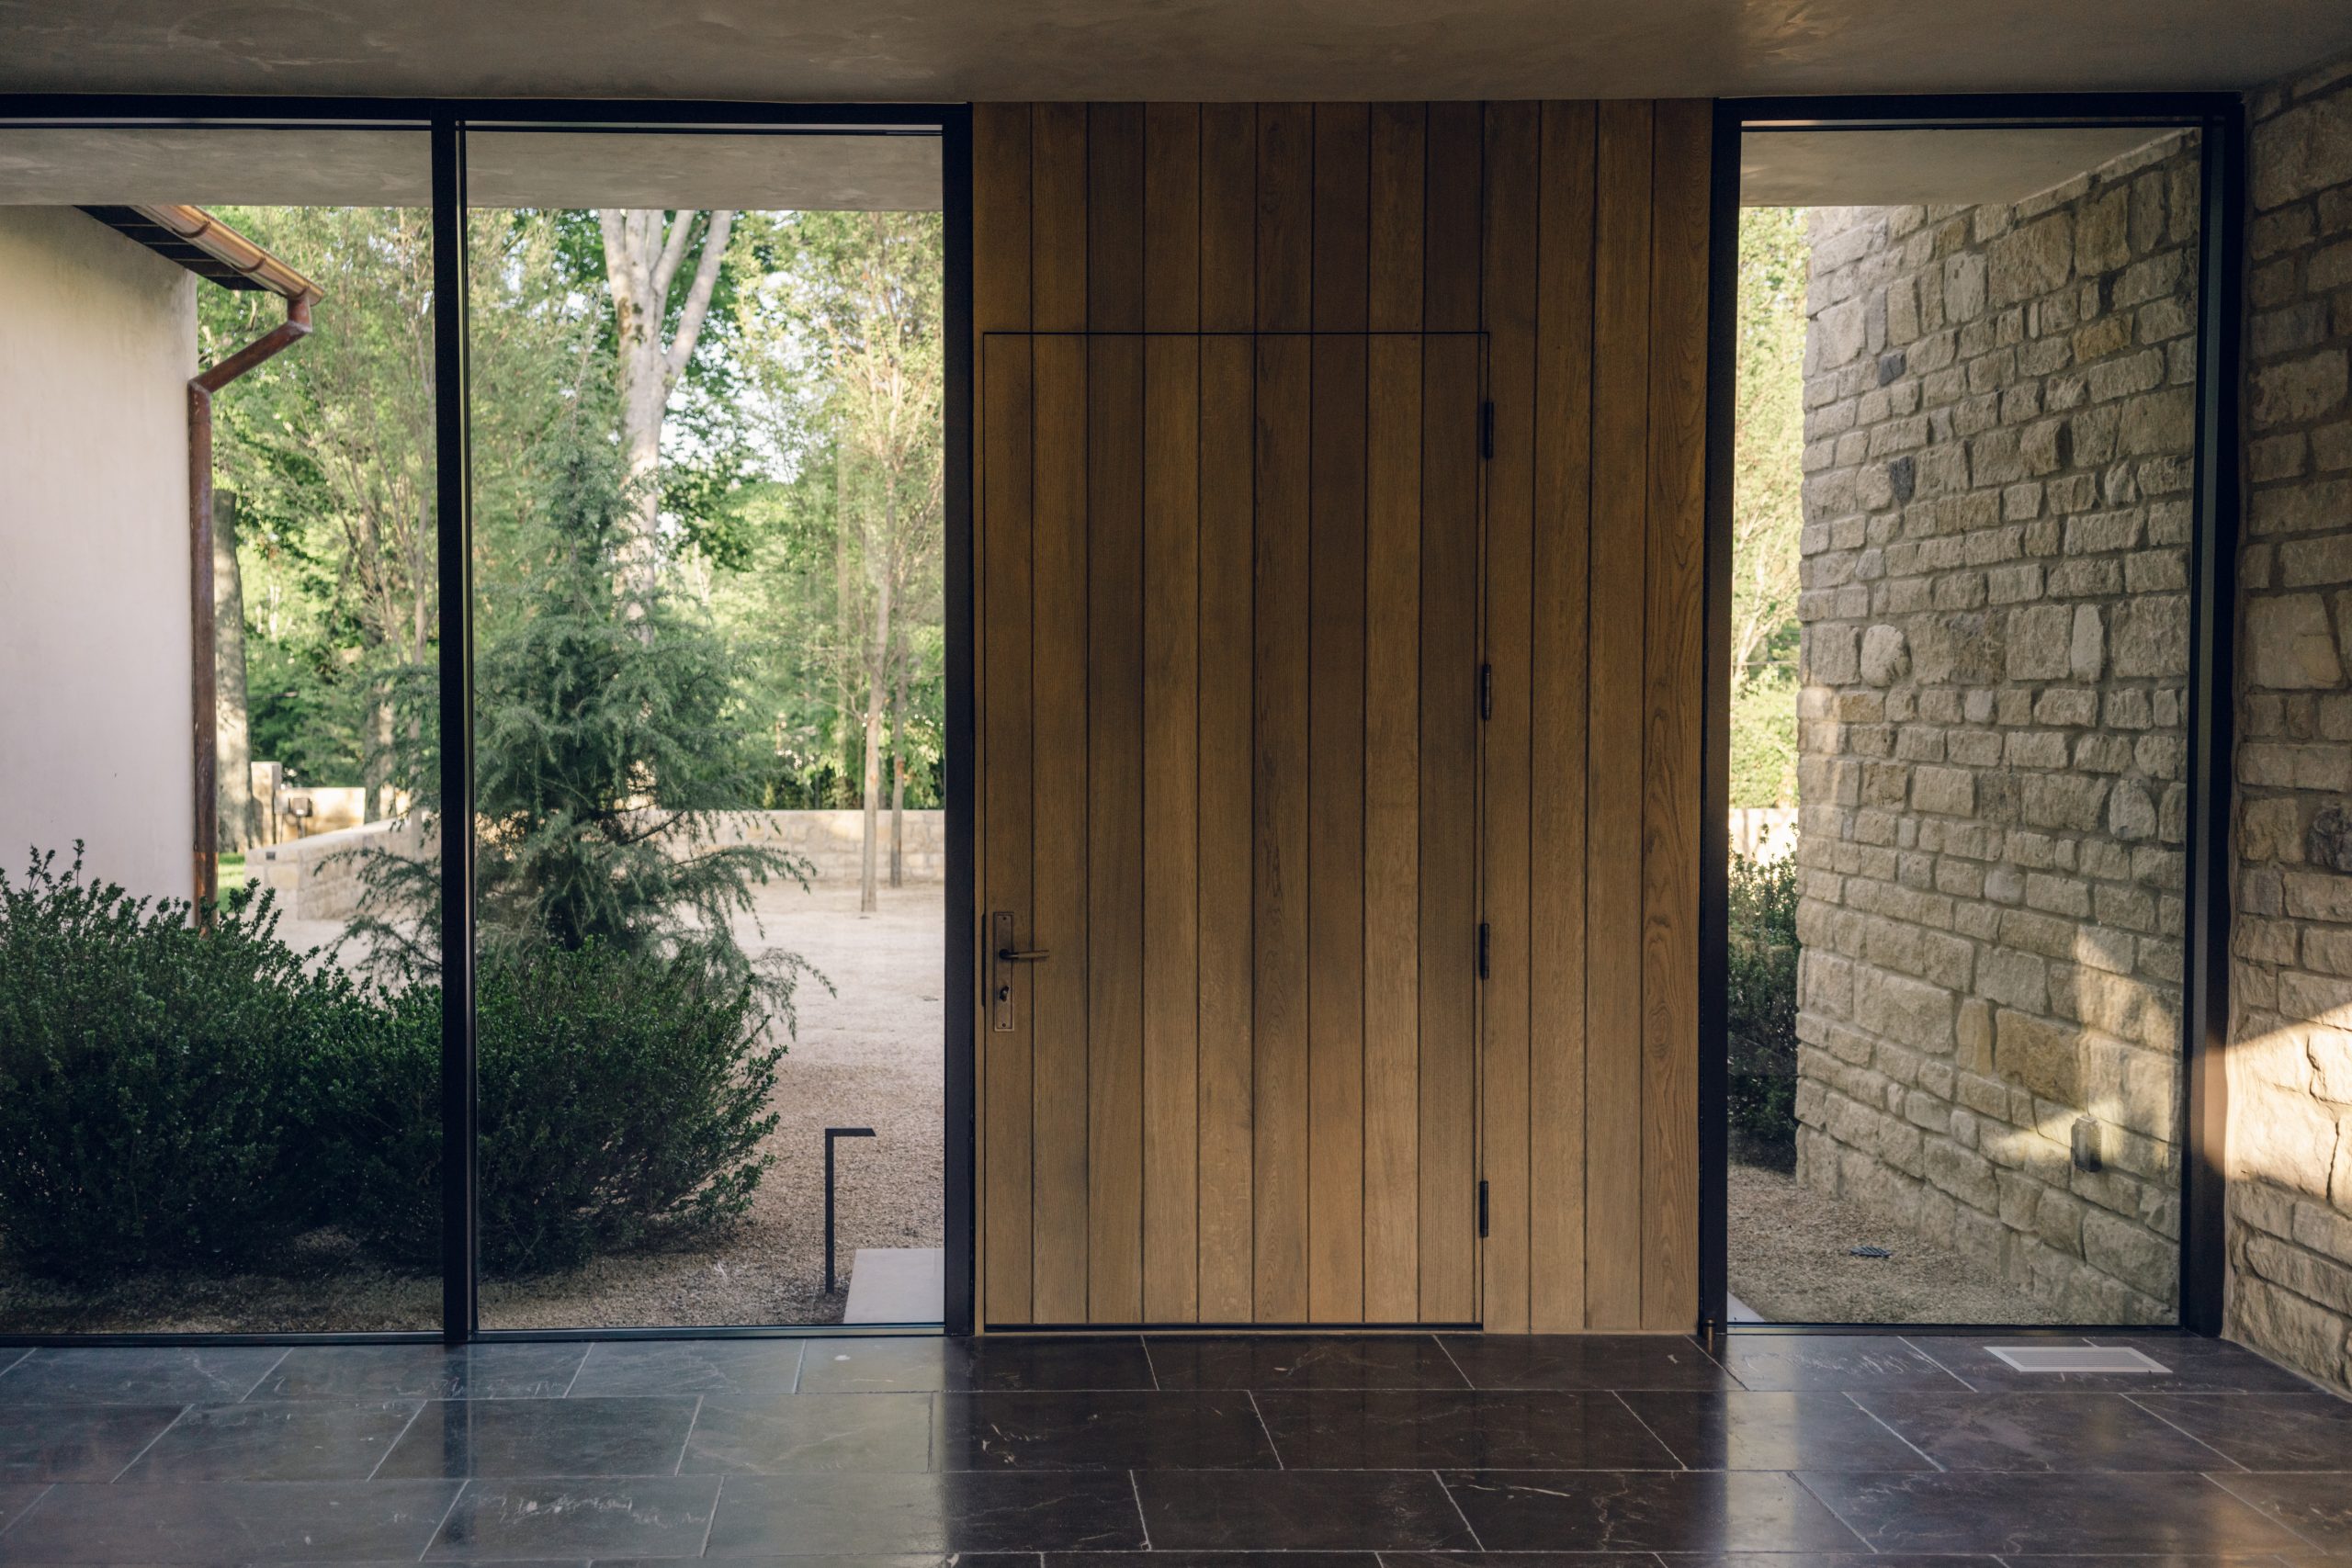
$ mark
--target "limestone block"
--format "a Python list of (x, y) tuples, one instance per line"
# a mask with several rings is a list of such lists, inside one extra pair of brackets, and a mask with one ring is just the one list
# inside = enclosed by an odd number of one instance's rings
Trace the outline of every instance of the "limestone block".
[(1859, 672), (1859, 633), (1853, 626), (1806, 626), (1803, 637), (1803, 681), (1828, 685), (1839, 685), (1853, 682)]
[(2049, 1011), (2049, 974), (2046, 961), (2030, 953), (1995, 948), (1979, 954), (1976, 964), (1976, 988), (1981, 995), (2006, 1007), (2037, 1014)]
[(2075, 680), (2086, 682), (2098, 682), (2104, 668), (2105, 657), (2104, 626), (2098, 609), (2087, 604), (2075, 608), (2070, 649), (2070, 670)]
[(2076, 775), (2029, 774), (2018, 780), (2021, 820), (2030, 826), (2083, 832), (2095, 831), (2099, 826), (2109, 784), (2108, 780)]
[(2347, 1355), (2346, 1319), (2260, 1277), (2242, 1272), (2234, 1274), (2228, 1297), (2228, 1335), (2337, 1384), (2352, 1382), (2352, 1355)]
[(1874, 686), (1886, 686), (1907, 676), (1911, 666), (1908, 648), (1903, 630), (1894, 626), (1882, 624), (1870, 626), (1862, 635), (1859, 657), (1859, 668), (1861, 680)]
[(2352, 1316), (2352, 1269), (2258, 1233), (2247, 1236), (2243, 1254), (2244, 1264), (2252, 1273), (2333, 1313)]
[(1927, 1145), (1925, 1159), (1927, 1181), (1960, 1202), (1986, 1213), (1996, 1213), (2000, 1202), (1995, 1166), (1982, 1156), (1950, 1143), (1937, 1142)]
[[(1983, 262), (1986, 292), (1994, 304), (2009, 304), (2062, 288), (2073, 274), (2074, 224), (2070, 215), (2061, 211), (2022, 225), (1990, 243)], [(1947, 287), (1949, 295), (1952, 264), (1947, 262)]]
[(1860, 1026), (1917, 1051), (1949, 1052), (1953, 1041), (1955, 1000), (1949, 990), (1871, 966), (1860, 966), (1854, 971), (1854, 1019)]
[(2247, 607), (2246, 644), (2249, 653), (2249, 677), (2254, 683), (2275, 690), (2301, 690), (2341, 687), (2345, 677), (2326, 605), (2317, 593), (2270, 594), (2254, 599)]
[(2071, 1030), (2005, 1007), (1996, 1014), (1996, 1066), (1998, 1073), (2041, 1096), (2069, 1104), (2077, 1103), (2080, 1077), (2076, 1038)]
[(2339, 1264), (2352, 1267), (2352, 1215), (2315, 1202), (2306, 1201), (2290, 1203), (2291, 1218), (2288, 1233), (2295, 1242)]
[(2285, 425), (2306, 423), (2331, 413), (2346, 402), (2347, 392), (2347, 354), (2344, 348), (2334, 348), (2279, 364), (2260, 367), (2251, 378), (2250, 414), (2254, 429), (2265, 431)]
[(2069, 673), (2073, 615), (2065, 606), (2036, 605), (2011, 611), (2007, 622), (2006, 673), (2010, 680), (2063, 679)]
[(2154, 837), (2157, 826), (2155, 803), (2141, 781), (2126, 779), (2117, 783), (2110, 797), (2109, 810), (2109, 829), (2118, 839), (2130, 843)]
[(2325, 1201), (2340, 1133), (2337, 1118), (2306, 1094), (2259, 1082), (2239, 1080), (2233, 1047), (2230, 1147), (2233, 1179), (2266, 1180), (2314, 1199)]
[(2109, 650), (2114, 676), (2124, 679), (2180, 677), (2188, 671), (2188, 600), (2185, 594), (2161, 594), (2131, 599), (2109, 611)]
[(1923, 765), (1914, 768), (1911, 782), (1911, 803), (1916, 811), (1958, 817), (1973, 816), (1974, 808), (1974, 776), (1967, 769)]
[(2160, 1235), (2110, 1213), (2089, 1212), (2083, 1216), (2081, 1236), (2086, 1260), (2103, 1271), (2151, 1293), (2167, 1294), (2177, 1273), (2178, 1252), (2176, 1245)]

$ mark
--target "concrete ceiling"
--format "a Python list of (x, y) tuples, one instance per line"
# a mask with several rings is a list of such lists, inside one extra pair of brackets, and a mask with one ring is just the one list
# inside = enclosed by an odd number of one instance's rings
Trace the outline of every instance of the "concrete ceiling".
[(0, 0), (0, 89), (265, 94), (644, 96), (818, 101), (1024, 98), (1192, 99), (1690, 96), (1804, 93), (2246, 87), (2352, 47), (2352, 6), (2339, 0)]
[[(932, 135), (777, 135), (484, 132), (468, 139), (469, 199), (482, 207), (727, 207), (755, 209), (936, 209), (941, 202), (941, 144)], [(428, 149), (421, 132), (309, 130), (0, 128), (0, 205), (283, 205), (425, 206), (431, 201)]]
[(2011, 204), (2065, 182), (2173, 132), (2154, 133), (2143, 128), (1997, 129), (1747, 132), (1741, 140), (1741, 199), (1745, 205), (1780, 207)]

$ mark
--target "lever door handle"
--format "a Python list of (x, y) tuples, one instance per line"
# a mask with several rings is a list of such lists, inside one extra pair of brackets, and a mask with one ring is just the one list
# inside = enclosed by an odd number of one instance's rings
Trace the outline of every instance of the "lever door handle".
[(1046, 950), (1022, 950), (1007, 947), (999, 950), (995, 955), (998, 961), (1003, 963), (1023, 963), (1043, 961), (1050, 958), (1050, 952)]

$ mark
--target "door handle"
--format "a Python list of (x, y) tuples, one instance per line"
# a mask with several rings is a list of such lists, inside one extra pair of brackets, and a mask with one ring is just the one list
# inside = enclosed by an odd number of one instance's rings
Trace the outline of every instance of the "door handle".
[(1013, 1032), (1016, 1027), (1015, 964), (1042, 962), (1051, 957), (1048, 949), (1022, 949), (1017, 942), (1014, 913), (996, 910), (990, 917), (992, 963), (989, 985), (990, 1028), (996, 1032)]

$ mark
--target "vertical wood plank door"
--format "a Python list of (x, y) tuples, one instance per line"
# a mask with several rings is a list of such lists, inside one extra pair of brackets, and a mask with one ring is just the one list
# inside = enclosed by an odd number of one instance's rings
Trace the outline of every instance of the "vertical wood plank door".
[[(989, 652), (989, 742), (982, 757), (984, 1150), (989, 1213), (982, 1312), (987, 1326), (1473, 1324), (1478, 1320), (1478, 722), (1484, 334), (1476, 331), (1190, 331), (1205, 281), (1185, 272), (1165, 288), (1147, 276), (1145, 315), (1178, 331), (988, 332), (981, 342), (980, 422), (989, 438), (978, 566)], [(1196, 201), (1197, 164), (1161, 154), (1145, 120), (1146, 202)], [(1316, 133), (1370, 160), (1362, 116)], [(1094, 268), (1096, 306), (1116, 292)]]

